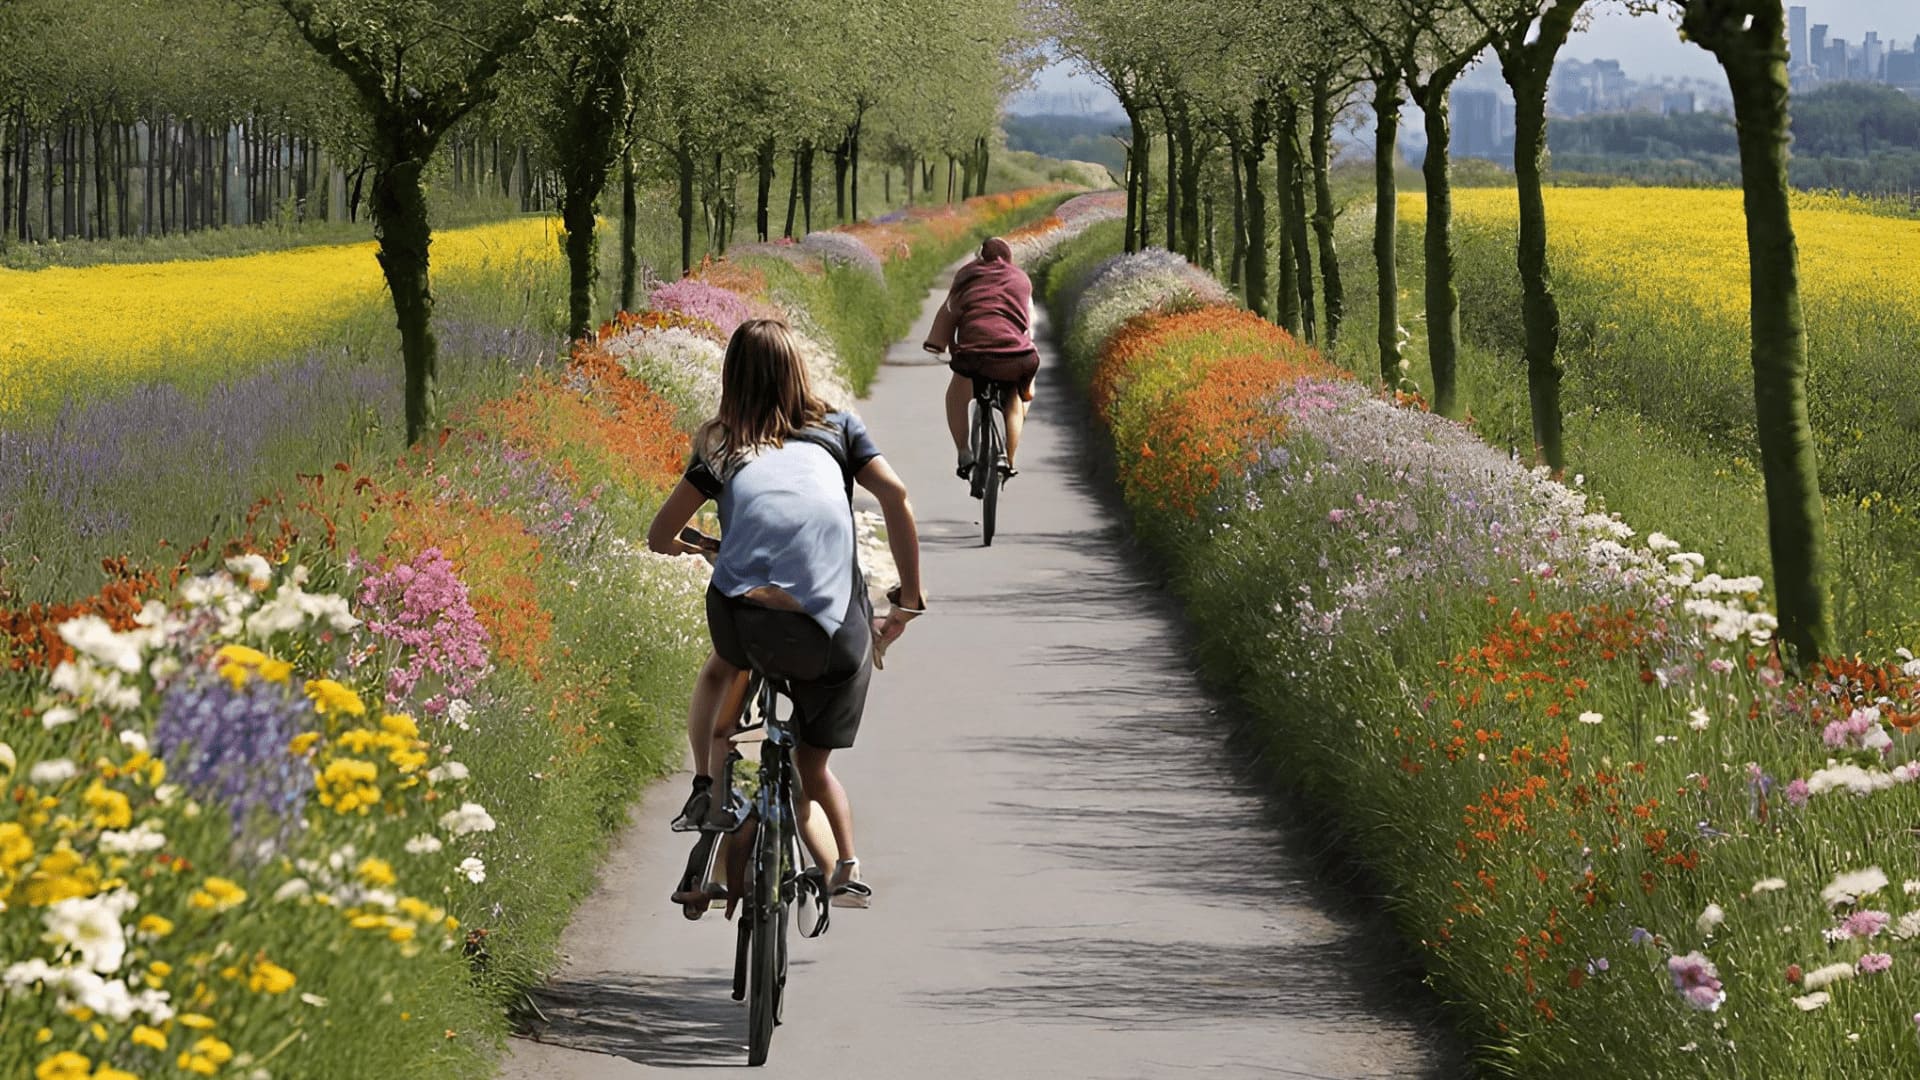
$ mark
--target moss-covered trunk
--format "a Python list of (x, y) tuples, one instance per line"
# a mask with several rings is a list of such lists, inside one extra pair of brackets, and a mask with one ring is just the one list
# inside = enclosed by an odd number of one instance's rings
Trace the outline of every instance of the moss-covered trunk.
[(776, 146), (773, 137), (769, 136), (758, 147), (756, 153), (756, 239), (764, 243), (770, 239), (770, 201), (774, 175)]
[(1290, 105), (1285, 114), (1285, 124), (1278, 137), (1285, 146), (1286, 164), (1280, 176), (1281, 190), (1287, 206), (1288, 243), (1293, 262), (1293, 276), (1299, 304), (1301, 340), (1312, 343), (1317, 339), (1317, 320), (1313, 266), (1312, 244), (1309, 238), (1310, 218), (1307, 207), (1305, 169), (1299, 122), (1298, 102)]
[(1750, 298), (1756, 425), (1765, 490), (1781, 640), (1790, 647), (1792, 660), (1804, 670), (1831, 650), (1833, 641), (1825, 579), (1827, 530), (1806, 396), (1807, 344), (1800, 289), (1797, 244), (1791, 219), (1788, 178), (1789, 92), (1784, 10), (1778, 0), (1688, 0), (1683, 25), (1690, 38), (1714, 53), (1727, 73), (1733, 98), (1741, 165), (1750, 267)]
[(1269, 314), (1268, 297), (1266, 199), (1261, 175), (1270, 122), (1268, 102), (1264, 98), (1255, 100), (1251, 113), (1250, 137), (1243, 153), (1247, 241), (1245, 255), (1244, 292), (1247, 308), (1263, 318)]
[(1337, 350), (1339, 335), (1344, 318), (1344, 290), (1335, 238), (1336, 208), (1332, 191), (1330, 173), (1334, 119), (1334, 93), (1329, 74), (1322, 70), (1312, 85), (1310, 151), (1315, 201), (1312, 223), (1318, 244), (1324, 313), (1323, 347), (1330, 353)]
[(681, 273), (683, 277), (690, 273), (692, 265), (695, 166), (692, 148), (687, 137), (683, 134), (675, 151), (678, 176), (678, 208), (680, 220), (680, 239)]
[(369, 196), (374, 215), (378, 259), (392, 298), (401, 339), (404, 370), (404, 414), (407, 444), (418, 444), (431, 426), (435, 410), (436, 342), (431, 325), (433, 301), (430, 289), (430, 260), (431, 230), (421, 173), (432, 149), (398, 141), (380, 148)]
[(1426, 214), (1424, 245), (1426, 320), (1432, 384), (1431, 406), (1436, 413), (1451, 417), (1457, 414), (1457, 363), (1460, 322), (1455, 260), (1451, 234), (1452, 204), (1450, 165), (1450, 112), (1446, 88), (1432, 84), (1421, 102), (1427, 139), (1426, 157), (1422, 169), (1425, 182)]
[(1536, 457), (1557, 476), (1566, 466), (1562, 430), (1561, 386), (1564, 370), (1558, 356), (1560, 317), (1551, 282), (1542, 174), (1546, 144), (1546, 70), (1515, 79), (1516, 113), (1515, 173), (1518, 191), (1519, 217), (1517, 264), (1521, 279), (1524, 346)]
[(1236, 288), (1241, 285), (1246, 246), (1245, 227), (1245, 197), (1242, 179), (1242, 161), (1243, 151), (1235, 140), (1229, 143), (1229, 156), (1233, 197), (1232, 216), (1232, 243), (1229, 264), (1229, 286)]
[(1388, 389), (1398, 387), (1405, 377), (1405, 363), (1401, 353), (1397, 261), (1397, 195), (1395, 169), (1401, 98), (1398, 82), (1390, 77), (1376, 78), (1373, 102), (1375, 113), (1375, 217), (1373, 233), (1373, 249), (1376, 266), (1378, 322), (1377, 333), (1381, 382)]
[(620, 241), (621, 246), (619, 294), (619, 308), (624, 311), (636, 310), (638, 275), (637, 231), (637, 181), (631, 152), (622, 154), (622, 203)]

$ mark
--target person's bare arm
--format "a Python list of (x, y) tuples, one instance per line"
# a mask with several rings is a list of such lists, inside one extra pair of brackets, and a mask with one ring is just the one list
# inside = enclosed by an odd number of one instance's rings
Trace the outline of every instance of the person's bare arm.
[(678, 483), (657, 512), (649, 528), (647, 540), (651, 551), (667, 555), (702, 554), (702, 550), (680, 539), (679, 534), (691, 521), (695, 514), (708, 499), (684, 477)]
[(883, 457), (876, 457), (867, 463), (856, 476), (856, 481), (879, 501), (887, 530), (890, 549), (901, 578), (900, 585), (901, 607), (917, 610), (926, 608), (926, 599), (920, 573), (920, 555), (916, 523), (905, 484)]

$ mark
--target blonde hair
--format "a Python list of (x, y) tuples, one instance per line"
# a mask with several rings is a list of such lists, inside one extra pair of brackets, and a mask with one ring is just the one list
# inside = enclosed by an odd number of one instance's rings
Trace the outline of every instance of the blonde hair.
[(721, 379), (722, 393), (717, 416), (703, 427), (698, 443), (720, 460), (733, 460), (765, 446), (779, 446), (797, 432), (821, 424), (831, 409), (815, 393), (793, 332), (786, 322), (775, 319), (752, 319), (741, 324), (731, 336), (724, 357)]

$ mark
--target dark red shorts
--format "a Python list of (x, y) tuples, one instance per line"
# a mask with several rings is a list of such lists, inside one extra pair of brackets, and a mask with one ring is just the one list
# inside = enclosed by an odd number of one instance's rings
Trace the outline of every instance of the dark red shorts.
[(974, 379), (1014, 384), (1023, 399), (1031, 397), (1031, 389), (1041, 362), (1036, 350), (1029, 350), (1023, 353), (1003, 354), (966, 353), (957, 350), (948, 366), (957, 375)]

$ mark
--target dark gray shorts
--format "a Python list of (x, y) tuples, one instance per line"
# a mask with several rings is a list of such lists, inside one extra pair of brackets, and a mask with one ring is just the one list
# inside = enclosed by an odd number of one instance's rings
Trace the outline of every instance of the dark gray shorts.
[(735, 667), (756, 670), (788, 681), (795, 704), (794, 732), (804, 744), (821, 749), (841, 749), (853, 746), (862, 717), (871, 677), (871, 608), (864, 582), (856, 571), (849, 607), (839, 631), (830, 637), (818, 623), (804, 613), (776, 610), (724, 595), (710, 585), (706, 596), (707, 620), (716, 654)]

